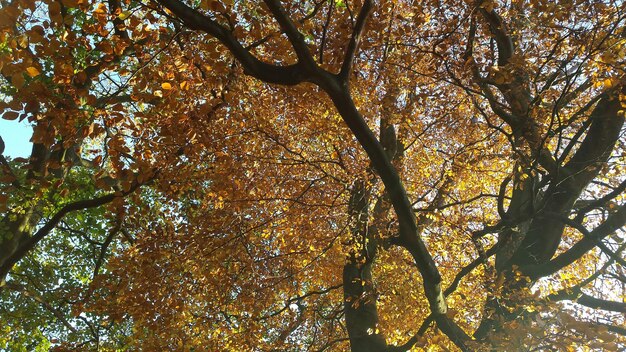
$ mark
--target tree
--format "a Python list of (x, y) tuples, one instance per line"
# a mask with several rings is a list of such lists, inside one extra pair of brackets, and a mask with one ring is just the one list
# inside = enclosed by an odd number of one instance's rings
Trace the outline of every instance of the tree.
[[(29, 161), (3, 159), (7, 205), (3, 223), (2, 300), (15, 306), (29, 296), (61, 322), (49, 335), (63, 337), (59, 350), (99, 345), (188, 350), (328, 350), (401, 351), (413, 349), (516, 350), (591, 348), (618, 349), (624, 346), (623, 226), (626, 222), (624, 163), (626, 16), (621, 1), (403, 1), (201, 1), (159, 0), (152, 2), (15, 2), (3, 7), (3, 69), (6, 119), (27, 118), (34, 123), (33, 154)], [(76, 271), (62, 267), (62, 241), (73, 233), (82, 233), (77, 256), (66, 261), (93, 265)], [(31, 305), (2, 313), (42, 319), (43, 314)], [(69, 277), (63, 291), (32, 278)], [(42, 263), (56, 262), (58, 270), (41, 274)], [(18, 297), (7, 292), (30, 292)]]

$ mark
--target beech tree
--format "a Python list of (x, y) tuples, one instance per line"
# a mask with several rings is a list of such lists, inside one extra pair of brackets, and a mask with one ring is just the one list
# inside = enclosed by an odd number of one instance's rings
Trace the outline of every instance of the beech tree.
[(626, 344), (624, 250), (625, 203), (626, 9), (622, 1), (360, 0), (263, 1), (113, 0), (103, 3), (88, 0), (0, 1), (0, 88), (4, 120), (27, 120), (34, 128), (30, 158), (2, 157), (0, 251), (1, 348), (8, 350), (214, 350), (218, 351), (619, 350)]

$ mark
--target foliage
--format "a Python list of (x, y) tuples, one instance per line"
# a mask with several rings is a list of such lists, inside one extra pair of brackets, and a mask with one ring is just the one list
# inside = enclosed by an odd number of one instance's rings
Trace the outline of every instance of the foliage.
[(622, 1), (454, 0), (180, 1), (0, 0), (0, 86), (2, 119), (26, 119), (34, 126), (30, 159), (2, 157), (0, 257), (1, 350), (177, 350), (258, 351), (553, 350), (619, 350), (626, 344), (623, 242), (626, 208), (624, 112), (626, 107), (626, 14)]

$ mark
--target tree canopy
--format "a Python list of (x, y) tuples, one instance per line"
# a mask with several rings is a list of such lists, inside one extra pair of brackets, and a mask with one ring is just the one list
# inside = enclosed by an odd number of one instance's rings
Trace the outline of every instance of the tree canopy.
[(450, 351), (623, 350), (626, 345), (626, 281), (624, 250), (626, 215), (626, 5), (620, 0), (321, 0), (291, 1), (201, 0), (0, 0), (0, 118), (27, 122), (32, 126), (32, 151), (28, 159), (3, 155), (4, 141), (0, 145), (0, 351), (151, 350), (210, 351)]

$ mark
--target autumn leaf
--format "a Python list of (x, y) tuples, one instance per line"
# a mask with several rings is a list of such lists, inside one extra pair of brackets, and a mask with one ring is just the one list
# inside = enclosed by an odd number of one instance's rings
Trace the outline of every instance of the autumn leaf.
[(118, 16), (119, 19), (122, 20), (126, 20), (131, 14), (131, 12), (127, 11), (122, 11), (124, 12), (120, 12), (120, 14)]
[(31, 77), (35, 77), (39, 75), (40, 73), (38, 69), (32, 66), (31, 66), (26, 69), (26, 70), (29, 76)]
[(0, 11), (0, 70), (3, 77), (0, 117), (32, 137), (22, 148), (2, 130), (0, 168), (0, 350), (68, 350), (349, 351), (426, 350), (430, 351), (619, 350), (626, 344), (621, 318), (624, 311), (622, 256), (626, 250), (625, 163), (623, 60), (626, 47), (621, 6), (607, 1), (396, 1), (198, 1), (158, 0), (152, 2), (76, 0), (8, 2)]

